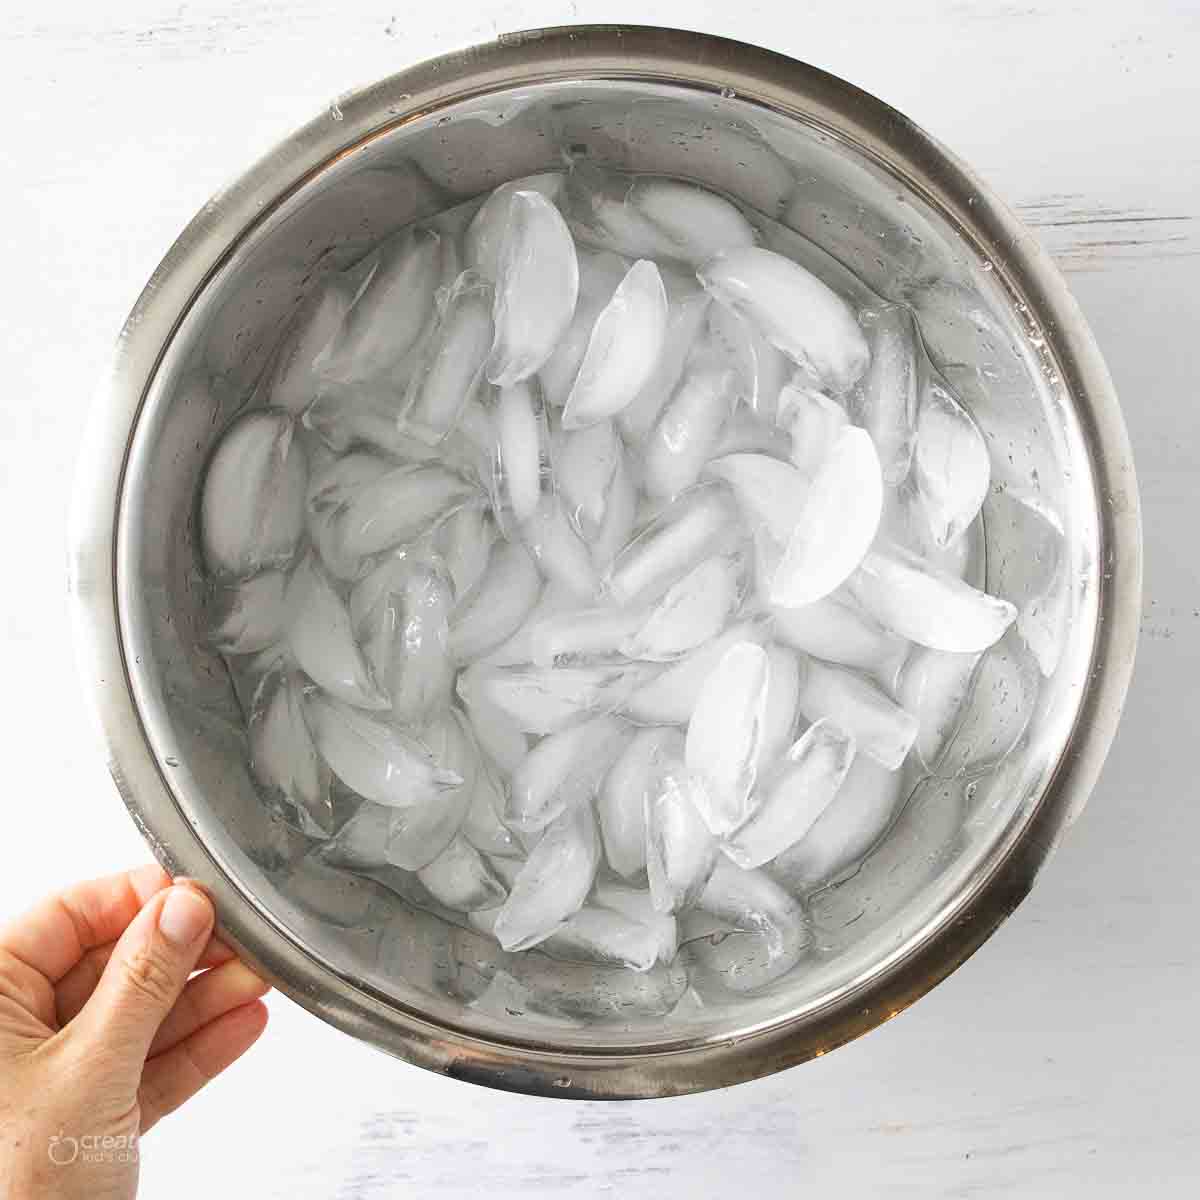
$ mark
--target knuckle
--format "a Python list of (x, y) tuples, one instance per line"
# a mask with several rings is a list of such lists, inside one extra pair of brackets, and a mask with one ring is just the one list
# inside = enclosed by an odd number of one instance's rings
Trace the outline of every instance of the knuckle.
[(140, 948), (124, 960), (122, 965), (123, 981), (128, 989), (152, 1004), (162, 1006), (171, 1003), (177, 990), (175, 973), (169, 961), (156, 948), (147, 946)]

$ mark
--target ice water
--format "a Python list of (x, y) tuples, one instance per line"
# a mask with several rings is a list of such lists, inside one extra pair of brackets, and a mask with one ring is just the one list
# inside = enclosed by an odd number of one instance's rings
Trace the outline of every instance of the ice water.
[[(243, 412), (223, 434), (201, 486), (202, 547), (212, 586), (212, 643), (224, 654), (244, 709), (250, 765), (266, 805), (312, 840), (310, 854), (331, 869), (391, 880), (406, 899), (493, 937), (506, 952), (620, 966), (647, 977), (687, 968), (695, 989), (758, 990), (794, 968), (813, 947), (806, 899), (846, 874), (885, 836), (910, 779), (971, 757), (954, 739), (990, 650), (1019, 618), (1015, 605), (961, 578), (991, 477), (987, 443), (969, 413), (927, 357), (912, 312), (882, 299), (816, 248), (717, 194), (678, 180), (573, 167), (505, 184), (486, 197), (392, 235), (349, 271), (325, 278), (300, 309)], [(1046, 601), (1013, 629), (1043, 627)]]

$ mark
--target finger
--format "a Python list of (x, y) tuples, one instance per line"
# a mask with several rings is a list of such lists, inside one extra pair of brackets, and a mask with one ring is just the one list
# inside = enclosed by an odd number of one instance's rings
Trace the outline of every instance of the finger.
[(31, 969), (56, 984), (90, 949), (116, 940), (150, 898), (170, 883), (169, 877), (156, 863), (127, 872), (81, 883), (44, 900), (0, 931), (0, 946)]
[[(80, 1012), (97, 985), (116, 945), (114, 941), (87, 951), (80, 960), (60, 981), (55, 989), (55, 1009), (58, 1028), (63, 1027)], [(220, 965), (234, 958), (234, 952), (216, 937), (210, 939), (197, 964), (197, 969), (202, 970)]]
[(192, 978), (163, 1022), (150, 1046), (149, 1056), (153, 1057), (171, 1049), (199, 1029), (229, 1012), (266, 994), (270, 986), (237, 959)]
[(37, 1031), (44, 1039), (46, 1029), (53, 1033), (57, 1027), (55, 1016), (55, 999), (53, 986), (40, 974), (12, 954), (0, 947), (0, 1011), (6, 1010), (30, 1015), (42, 1028)]
[(209, 940), (203, 951), (197, 964), (197, 969), (203, 970), (218, 966), (236, 957), (234, 951), (218, 938), (213, 935)]
[(164, 1116), (173, 1111), (234, 1062), (258, 1039), (267, 1023), (268, 1011), (260, 999), (237, 1008), (197, 1030), (175, 1046), (146, 1063), (138, 1096), (141, 1113), (140, 1133), (144, 1134)]
[(116, 1085), (127, 1084), (131, 1101), (146, 1054), (158, 1028), (177, 1001), (212, 931), (214, 914), (210, 900), (191, 885), (175, 885), (151, 899), (121, 935), (91, 997), (63, 1034), (86, 1053), (100, 1052), (110, 1067), (121, 1075)]

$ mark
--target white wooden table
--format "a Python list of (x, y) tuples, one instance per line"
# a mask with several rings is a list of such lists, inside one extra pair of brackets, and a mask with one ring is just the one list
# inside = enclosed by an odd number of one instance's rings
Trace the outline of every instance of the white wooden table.
[(337, 94), (424, 57), (516, 28), (594, 19), (676, 24), (760, 42), (838, 73), (892, 102), (965, 156), (1035, 225), (1067, 273), (1116, 377), (1135, 446), (1145, 512), (1148, 571), (1140, 662), (1123, 726), (1092, 803), (1026, 904), (972, 961), (900, 1019), (821, 1061), (719, 1094), (612, 1106), (545, 1101), (487, 1092), (426, 1074), (357, 1044), (277, 997), (265, 1041), (143, 1146), (143, 1196), (363, 1200), (392, 1195), (784, 1197), (826, 1185), (844, 1197), (1085, 1197), (1194, 1197), (1200, 1162), (1197, 906), (1197, 713), (1200, 709), (1200, 391), (1197, 384), (1200, 252), (1200, 7), (1195, 0), (1120, 2), (896, 0), (725, 0), (445, 0), (426, 6), (387, 0), (74, 0), (40, 0), (0, 20), (0, 245), (0, 339), (6, 363), (0, 387), (0, 546), (8, 564), (0, 621), (6, 793), (0, 801), (0, 912), (9, 913), (51, 887), (141, 860), (147, 855), (109, 783), (80, 704), (66, 625), (62, 542), (68, 485), (87, 399), (126, 312), (170, 240), (212, 192)]

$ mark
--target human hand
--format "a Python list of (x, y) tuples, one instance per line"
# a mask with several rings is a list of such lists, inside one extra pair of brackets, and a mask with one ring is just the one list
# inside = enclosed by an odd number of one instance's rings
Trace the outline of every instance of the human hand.
[(78, 885), (47, 899), (0, 930), (0, 1194), (10, 1200), (130, 1200), (137, 1190), (139, 1137), (237, 1059), (257, 1039), (266, 1024), (267, 1009), (260, 999), (268, 987), (213, 936), (213, 905), (195, 884), (172, 882), (160, 867), (147, 867)]

